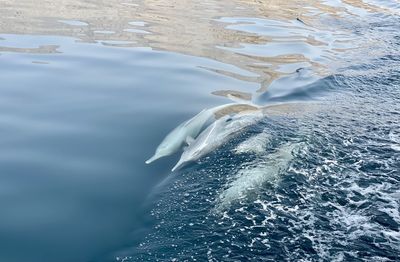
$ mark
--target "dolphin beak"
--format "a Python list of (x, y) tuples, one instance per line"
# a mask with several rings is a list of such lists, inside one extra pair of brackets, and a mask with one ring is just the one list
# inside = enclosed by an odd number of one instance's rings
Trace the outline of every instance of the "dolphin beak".
[(158, 159), (159, 157), (155, 155), (154, 154), (151, 158), (145, 161), (146, 164), (150, 164), (152, 162)]
[(184, 163), (183, 161), (179, 160), (177, 163), (171, 170), (173, 172), (180, 168)]

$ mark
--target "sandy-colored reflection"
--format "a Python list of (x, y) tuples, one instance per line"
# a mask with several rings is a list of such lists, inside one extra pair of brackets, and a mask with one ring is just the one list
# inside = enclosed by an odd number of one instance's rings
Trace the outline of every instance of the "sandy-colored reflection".
[[(353, 11), (346, 7), (362, 8), (366, 12), (376, 11), (378, 8), (358, 0), (347, 0), (336, 6), (314, 0), (306, 2), (295, 0), (285, 1), (271, 0), (267, 1), (247, 0), (234, 0), (230, 1), (210, 0), (173, 1), (165, 0), (120, 0), (98, 1), (70, 0), (43, 1), (21, 0), (0, 0), (0, 33), (14, 34), (55, 35), (72, 36), (86, 42), (97, 42), (108, 44), (112, 41), (123, 41), (134, 43), (125, 46), (144, 46), (159, 50), (164, 50), (214, 59), (252, 72), (256, 76), (245, 76), (232, 72), (217, 72), (235, 78), (258, 83), (258, 91), (265, 91), (274, 80), (286, 74), (295, 72), (284, 72), (280, 69), (283, 65), (301, 63), (309, 65), (317, 75), (323, 76), (332, 73), (332, 66), (336, 56), (353, 47), (350, 43), (354, 42), (347, 32), (332, 31), (321, 23), (321, 17), (344, 17)], [(224, 17), (244, 17), (265, 19), (267, 25), (269, 21), (283, 21), (284, 23), (270, 32), (247, 31), (246, 26), (253, 25), (251, 21), (228, 23), (218, 20)], [(57, 52), (55, 47), (42, 47), (34, 49), (1, 48), (0, 41), (0, 51), (19, 52)], [(287, 43), (295, 43), (299, 48), (273, 55), (275, 47)], [(279, 31), (295, 32), (283, 37)], [(244, 90), (250, 94), (257, 90)], [(262, 50), (268, 50), (267, 56)], [(232, 24), (239, 26), (231, 28)], [(323, 36), (317, 39), (321, 32)], [(305, 47), (307, 52), (301, 52)]]

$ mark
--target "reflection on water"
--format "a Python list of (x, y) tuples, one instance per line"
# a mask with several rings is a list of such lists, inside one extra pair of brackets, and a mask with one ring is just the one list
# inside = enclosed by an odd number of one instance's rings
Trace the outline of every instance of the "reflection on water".
[[(192, 1), (174, 5), (166, 1), (136, 1), (132, 2), (110, 1), (106, 4), (73, 0), (57, 2), (47, 1), (43, 3), (45, 9), (30, 1), (22, 1), (16, 2), (2, 0), (0, 32), (4, 33), (46, 35), (62, 35), (71, 36), (86, 42), (115, 43), (121, 46), (147, 46), (157, 50), (165, 50), (209, 58), (233, 65), (254, 73), (254, 76), (244, 78), (229, 71), (225, 73), (229, 76), (257, 83), (260, 91), (265, 91), (272, 82), (283, 75), (292, 73), (300, 67), (312, 68), (316, 75), (324, 76), (334, 72), (333, 59), (339, 59), (345, 50), (356, 47), (352, 32), (339, 25), (338, 16), (342, 20), (351, 19), (348, 13), (362, 17), (367, 12), (379, 10), (377, 6), (367, 5), (360, 2), (348, 3), (320, 2), (314, 1), (306, 7), (295, 2), (280, 3), (272, 1), (266, 2), (236, 0), (228, 3), (219, 1)], [(47, 45), (37, 50), (39, 52), (54, 51)], [(330, 27), (323, 21), (329, 19), (336, 23), (336, 27)], [(4, 51), (17, 51), (34, 52), (30, 49), (20, 50), (3, 48)], [(289, 72), (287, 66), (293, 64), (293, 69)], [(286, 66), (285, 72), (279, 70)], [(246, 92), (254, 93), (254, 89)]]
[(251, 86), (245, 82), (220, 76), (203, 68), (241, 72), (238, 68), (210, 60), (141, 48), (130, 49), (91, 43), (83, 43), (68, 37), (17, 35), (6, 34), (2, 42), (5, 47), (14, 47), (18, 50), (34, 49), (48, 43), (56, 47), (57, 53), (45, 53), (3, 52), (0, 58), (1, 104), (1, 137), (0, 141), (1, 205), (4, 212), (0, 219), (0, 261), (86, 261), (114, 249), (126, 240), (131, 229), (143, 224), (139, 208), (153, 185), (168, 174), (170, 160), (161, 161), (155, 166), (145, 166), (144, 162), (151, 154), (163, 135), (184, 119), (210, 105), (222, 103), (223, 99), (218, 97), (210, 98), (209, 94), (221, 87)]
[[(147, 167), (144, 162), (152, 153), (164, 136), (178, 124), (204, 109), (231, 102), (252, 103), (262, 106), (268, 116), (298, 118), (318, 110), (322, 99), (329, 100), (331, 91), (339, 92), (336, 73), (357, 75), (357, 70), (349, 70), (349, 65), (371, 61), (392, 51), (385, 37), (396, 33), (392, 26), (381, 25), (381, 35), (367, 28), (373, 20), (387, 20), (399, 13), (399, 3), (382, 1), (310, 1), (306, 4), (297, 2), (237, 0), (231, 1), (182, 1), (178, 4), (162, 0), (125, 0), (97, 1), (69, 0), (54, 1), (0, 0), (0, 204), (2, 211), (0, 218), (0, 261), (112, 261), (124, 246), (136, 246), (150, 228), (147, 209), (149, 193), (157, 191), (155, 186), (164, 180), (178, 155), (163, 159)], [(221, 194), (231, 203), (231, 190)], [(230, 183), (236, 188), (242, 188), (240, 184)], [(243, 170), (239, 175), (248, 176)], [(257, 175), (261, 168), (255, 167)], [(230, 165), (235, 166), (236, 158)]]

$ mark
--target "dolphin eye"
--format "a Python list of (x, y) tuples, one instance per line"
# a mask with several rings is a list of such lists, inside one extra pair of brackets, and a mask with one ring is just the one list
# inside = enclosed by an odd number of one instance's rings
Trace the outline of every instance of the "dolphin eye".
[(228, 122), (232, 121), (232, 118), (229, 118), (225, 121)]

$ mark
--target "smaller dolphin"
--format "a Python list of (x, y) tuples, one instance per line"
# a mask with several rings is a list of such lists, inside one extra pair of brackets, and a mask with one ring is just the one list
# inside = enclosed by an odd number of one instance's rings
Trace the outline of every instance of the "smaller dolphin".
[(232, 137), (245, 128), (255, 123), (260, 120), (263, 116), (262, 111), (258, 110), (257, 111), (245, 112), (239, 113), (232, 117), (226, 115), (218, 119), (209, 126), (186, 148), (177, 164), (171, 170), (174, 171), (186, 164), (197, 160), (208, 154), (222, 145)]

